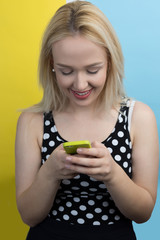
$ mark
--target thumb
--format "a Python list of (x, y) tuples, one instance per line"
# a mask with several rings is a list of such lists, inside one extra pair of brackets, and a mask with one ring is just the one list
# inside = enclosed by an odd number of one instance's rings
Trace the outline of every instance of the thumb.
[(103, 147), (103, 144), (101, 142), (97, 141), (93, 141), (91, 144), (92, 147), (94, 148)]

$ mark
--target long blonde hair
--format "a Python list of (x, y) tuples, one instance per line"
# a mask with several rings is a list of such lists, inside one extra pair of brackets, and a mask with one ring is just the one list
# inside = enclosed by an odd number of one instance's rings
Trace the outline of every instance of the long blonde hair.
[(107, 53), (108, 59), (108, 66), (107, 77), (105, 85), (98, 102), (102, 105), (108, 107), (108, 108), (117, 106), (119, 103), (121, 98), (125, 96), (123, 87), (124, 67), (123, 60), (123, 56), (121, 48), (119, 41), (111, 24), (107, 18), (96, 6), (89, 2), (85, 1), (75, 1), (70, 3), (66, 4), (59, 8), (55, 14), (50, 21), (46, 29), (43, 37), (42, 44), (39, 61), (39, 82), (43, 89), (43, 97), (41, 102), (28, 109), (29, 111), (40, 112), (47, 112), (52, 110), (57, 111), (63, 110), (67, 103), (67, 98), (59, 88), (56, 81), (56, 75), (52, 71), (52, 44), (69, 36), (73, 36), (78, 33), (84, 37), (97, 44), (103, 47)]

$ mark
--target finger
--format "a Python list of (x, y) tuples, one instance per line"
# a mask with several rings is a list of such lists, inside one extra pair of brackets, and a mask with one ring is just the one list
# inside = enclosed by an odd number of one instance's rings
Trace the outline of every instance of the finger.
[(91, 144), (92, 147), (95, 148), (104, 148), (105, 147), (103, 143), (102, 145), (102, 143), (97, 141), (93, 141)]
[(105, 152), (104, 153), (105, 148), (99, 147), (93, 147), (91, 148), (78, 148), (77, 151), (78, 154), (88, 156), (100, 158), (104, 156)]
[(66, 164), (66, 168), (67, 168), (75, 172), (84, 174), (89, 175), (97, 175), (99, 171), (99, 168), (91, 168), (93, 167), (89, 168), (84, 166), (75, 165), (71, 164), (67, 165)]
[(101, 164), (101, 160), (97, 159), (98, 158), (81, 157), (77, 157), (67, 156), (66, 159), (66, 164), (71, 164), (80, 166), (89, 167), (96, 168), (94, 167), (99, 167)]

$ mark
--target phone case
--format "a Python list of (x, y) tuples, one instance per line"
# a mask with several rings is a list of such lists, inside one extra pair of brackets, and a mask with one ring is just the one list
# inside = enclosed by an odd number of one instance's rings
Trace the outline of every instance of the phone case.
[(91, 145), (89, 141), (87, 140), (83, 140), (85, 141), (80, 141), (66, 142), (63, 144), (64, 150), (65, 148), (66, 153), (71, 154), (76, 154), (77, 148), (91, 148)]

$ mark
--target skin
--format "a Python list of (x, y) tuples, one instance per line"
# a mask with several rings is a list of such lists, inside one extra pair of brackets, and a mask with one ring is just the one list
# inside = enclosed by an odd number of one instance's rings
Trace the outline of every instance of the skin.
[[(107, 64), (107, 57), (104, 49), (79, 35), (72, 37), (68, 37), (52, 45), (53, 65), (55, 70), (57, 82), (62, 91), (68, 96), (69, 103), (65, 111), (58, 113), (54, 111), (54, 117), (57, 129), (61, 136), (68, 141), (81, 140), (90, 140), (92, 144), (92, 148), (88, 149), (78, 149), (77, 155), (71, 156), (66, 154), (63, 148), (62, 144), (55, 149), (41, 168), (41, 150), (43, 134), (43, 115), (40, 113), (23, 113), (18, 120), (15, 151), (16, 153), (16, 189), (17, 205), (23, 221), (30, 226), (35, 226), (46, 217), (51, 207), (60, 183), (62, 179), (71, 179), (81, 172), (104, 182), (117, 206), (125, 216), (138, 223), (147, 221), (150, 217), (155, 204), (157, 192), (158, 170), (158, 137), (155, 117), (151, 109), (146, 105), (140, 102), (136, 102), (132, 116), (131, 127), (131, 137), (133, 149), (132, 155), (133, 169), (133, 179), (129, 178), (118, 164), (113, 159), (108, 150), (101, 142), (106, 139), (113, 129), (117, 120), (118, 114), (114, 109), (107, 110), (109, 112), (101, 111), (97, 114), (94, 107), (98, 97), (102, 90), (106, 80)], [(87, 97), (80, 98), (85, 92)], [(96, 63), (101, 63), (98, 65), (91, 66)]]

